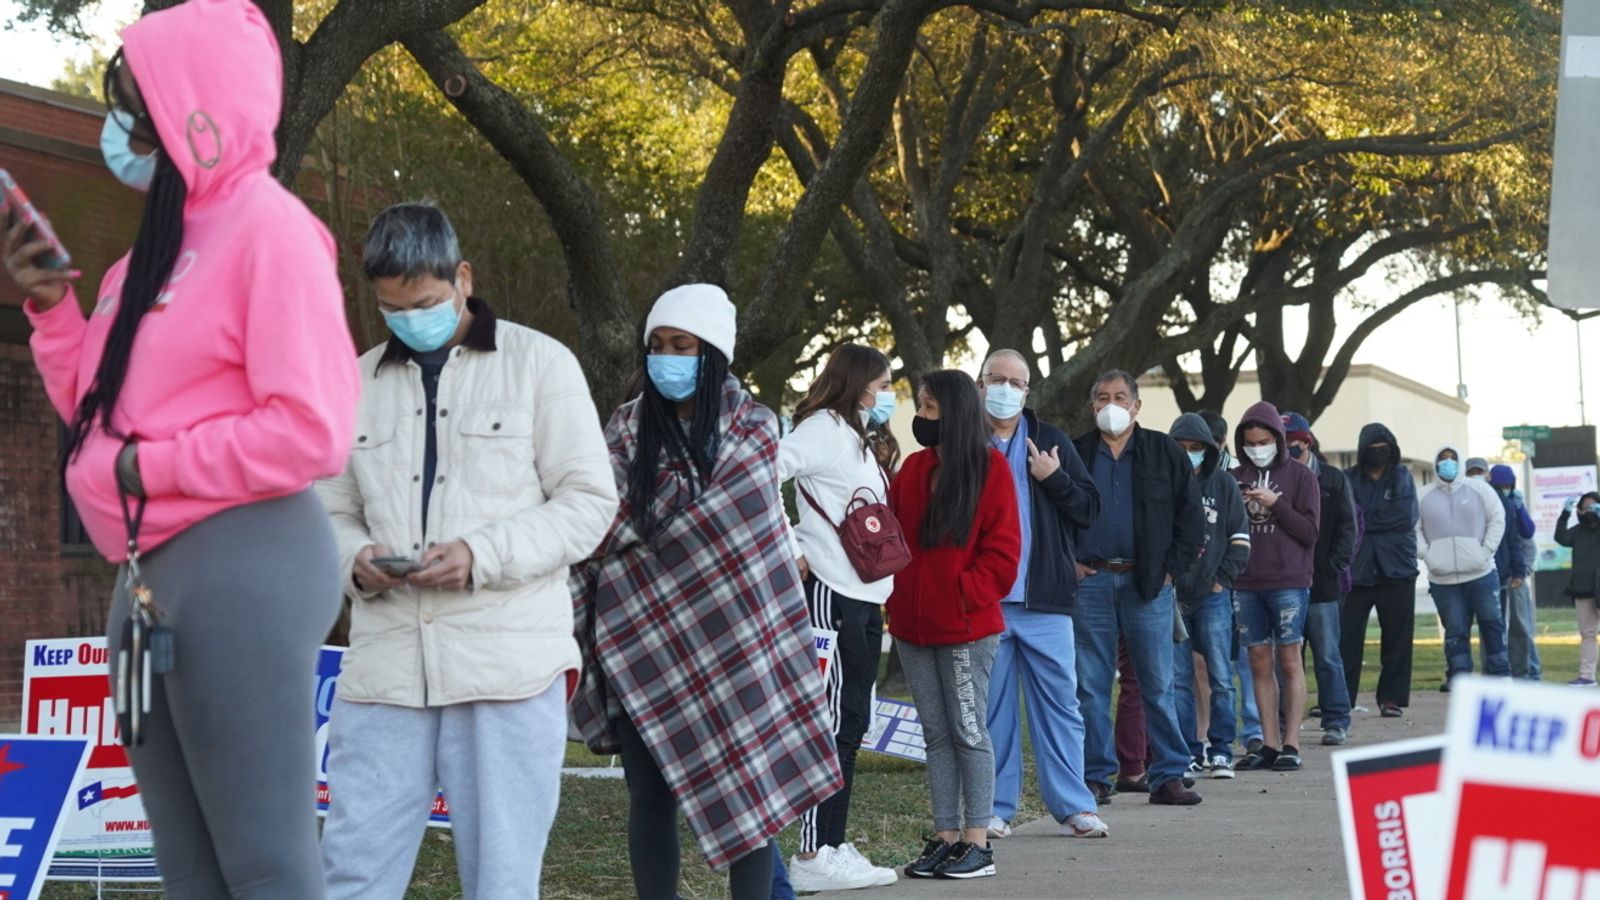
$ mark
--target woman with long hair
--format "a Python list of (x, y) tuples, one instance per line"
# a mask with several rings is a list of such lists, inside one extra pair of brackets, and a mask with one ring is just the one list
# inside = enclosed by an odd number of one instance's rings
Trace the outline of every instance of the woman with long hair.
[[(49, 398), (69, 425), (64, 456), (67, 487), (98, 551), (121, 564), (108, 627), (122, 733), (152, 832), (167, 897), (321, 898), (324, 893), (312, 796), (316, 779), (312, 708), (316, 654), (339, 610), (341, 590), (336, 542), (311, 482), (340, 472), (354, 438), (358, 380), (331, 235), (270, 173), (282, 92), (279, 49), (268, 21), (248, 0), (211, 0), (151, 13), (126, 29), (104, 78), (111, 115), (102, 137), (108, 165), (127, 185), (148, 191), (133, 249), (106, 273), (87, 319), (67, 277), (39, 267), (40, 244), (24, 244), (25, 221), (12, 228), (6, 241), (6, 266), (28, 298), (33, 350)], [(155, 146), (153, 156), (131, 153), (132, 137)]]
[(710, 866), (727, 871), (734, 900), (766, 900), (771, 895), (774, 835), (839, 789), (840, 779), (800, 580), (779, 493), (777, 419), (727, 373), (735, 345), (735, 311), (722, 289), (702, 284), (673, 288), (656, 301), (644, 328), (643, 391), (613, 414), (606, 433), (622, 505), (610, 531), (593, 558), (574, 571), (576, 630), (585, 665), (572, 712), (589, 748), (599, 754), (621, 754), (629, 792), (628, 846), (638, 898), (675, 898), (679, 875), (677, 811), (681, 808)]
[(993, 748), (986, 728), (989, 673), (1004, 624), (1000, 603), (1015, 583), (1021, 559), (1021, 534), (1016, 494), (1007, 462), (991, 445), (975, 382), (963, 372), (948, 370), (925, 375), (919, 388), (912, 434), (924, 449), (908, 457), (891, 487), (891, 505), (911, 544), (912, 563), (898, 574), (887, 607), (890, 626), (923, 729), (935, 833), (905, 872), (910, 877), (976, 878), (996, 874), (986, 832), (992, 816), (995, 775)]
[(873, 866), (848, 839), (847, 824), (856, 755), (870, 724), (872, 697), (882, 653), (882, 608), (895, 584), (892, 576), (865, 582), (850, 560), (837, 529), (856, 500), (885, 503), (889, 481), (868, 441), (868, 426), (887, 424), (896, 404), (888, 360), (878, 349), (849, 343), (837, 348), (793, 414), (794, 429), (783, 438), (779, 456), (780, 479), (794, 479), (799, 522), (795, 533), (801, 549), (805, 592), (812, 627), (836, 633), (833, 659), (825, 674), (829, 725), (834, 737), (845, 787), (802, 817), (799, 855), (790, 861), (789, 872), (796, 891), (844, 890), (893, 884), (898, 878), (892, 869)]

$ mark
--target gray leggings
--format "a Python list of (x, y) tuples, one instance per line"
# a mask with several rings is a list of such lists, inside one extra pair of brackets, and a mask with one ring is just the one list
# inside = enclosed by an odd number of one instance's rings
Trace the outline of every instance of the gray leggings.
[(920, 720), (927, 756), (927, 775), (936, 831), (986, 827), (992, 816), (995, 776), (993, 748), (987, 728), (988, 684), (1000, 636), (993, 635), (974, 642), (924, 648), (896, 639), (896, 644)]
[[(197, 524), (142, 559), (142, 570), (164, 622), (174, 633), (174, 671), (156, 680), (144, 744), (128, 751), (150, 825), (167, 898), (275, 898), (313, 900), (325, 896), (315, 817), (314, 680), (317, 653), (341, 607), (340, 579), (334, 534), (321, 501), (310, 491), (227, 510)], [(111, 660), (115, 660), (130, 605), (120, 576), (108, 623)]]

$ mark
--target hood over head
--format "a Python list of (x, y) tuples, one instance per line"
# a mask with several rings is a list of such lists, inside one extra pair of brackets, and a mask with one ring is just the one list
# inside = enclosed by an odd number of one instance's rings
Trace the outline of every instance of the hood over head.
[(1204, 461), (1199, 468), (1201, 478), (1210, 476), (1220, 463), (1221, 455), (1220, 448), (1204, 418), (1195, 413), (1184, 413), (1176, 419), (1169, 430), (1169, 435), (1175, 440), (1187, 440), (1202, 443), (1206, 448)]
[(1240, 459), (1248, 463), (1249, 458), (1245, 451), (1244, 432), (1251, 427), (1261, 427), (1271, 432), (1275, 439), (1277, 454), (1272, 466), (1279, 465), (1286, 461), (1293, 462), (1288, 456), (1286, 438), (1280, 413), (1273, 404), (1261, 400), (1247, 409), (1236, 427), (1234, 437), (1234, 448)]
[(1357, 450), (1359, 463), (1359, 452), (1372, 444), (1380, 442), (1387, 443), (1390, 448), (1390, 458), (1384, 465), (1391, 469), (1401, 464), (1402, 459), (1401, 450), (1393, 432), (1386, 426), (1381, 423), (1373, 422), (1363, 427), (1360, 431)]
[(145, 16), (121, 31), (125, 59), (166, 152), (185, 181), (191, 206), (247, 176), (267, 173), (277, 154), (274, 135), (282, 107), (283, 78), (280, 48), (265, 15), (249, 0), (193, 0)]
[(1440, 447), (1433, 456), (1431, 461), (1436, 471), (1440, 455), (1447, 451), (1452, 451), (1460, 464), (1458, 474), (1454, 481), (1446, 481), (1441, 478), (1437, 479), (1437, 483), (1440, 488), (1447, 490), (1453, 490), (1467, 481), (1466, 472), (1466, 460), (1457, 446), (1447, 444)]
[(1489, 472), (1488, 479), (1490, 484), (1496, 487), (1506, 487), (1515, 488), (1517, 482), (1515, 471), (1508, 465), (1499, 464), (1492, 467)]

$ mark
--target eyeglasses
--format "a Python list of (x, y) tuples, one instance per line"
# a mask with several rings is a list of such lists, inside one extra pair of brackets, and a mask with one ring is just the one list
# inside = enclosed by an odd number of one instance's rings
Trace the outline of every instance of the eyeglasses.
[(1009, 379), (1003, 376), (996, 374), (987, 374), (982, 377), (983, 382), (987, 385), (996, 387), (1009, 384), (1014, 389), (1018, 391), (1025, 392), (1029, 389), (1029, 382), (1018, 379)]

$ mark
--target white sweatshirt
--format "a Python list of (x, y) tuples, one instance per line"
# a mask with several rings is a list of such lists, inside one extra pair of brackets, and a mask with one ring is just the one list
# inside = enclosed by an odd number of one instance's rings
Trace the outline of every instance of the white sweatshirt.
[(799, 524), (795, 531), (801, 549), (814, 576), (840, 596), (881, 605), (886, 602), (893, 588), (893, 576), (870, 583), (862, 582), (844, 551), (836, 528), (859, 489), (866, 488), (861, 497), (887, 503), (886, 483), (874, 456), (864, 448), (862, 438), (831, 410), (812, 414), (781, 440), (779, 457), (780, 481), (796, 480), (828, 516), (826, 522), (796, 489)]
[[(1446, 585), (1461, 584), (1481, 578), (1496, 570), (1495, 553), (1507, 524), (1502, 503), (1497, 493), (1485, 480), (1466, 477), (1464, 461), (1455, 481), (1439, 481), (1419, 498), (1419, 519), (1416, 527), (1418, 556), (1428, 566), (1430, 582)], [(1438, 451), (1453, 450), (1458, 460), (1464, 459), (1456, 447), (1447, 446)]]

